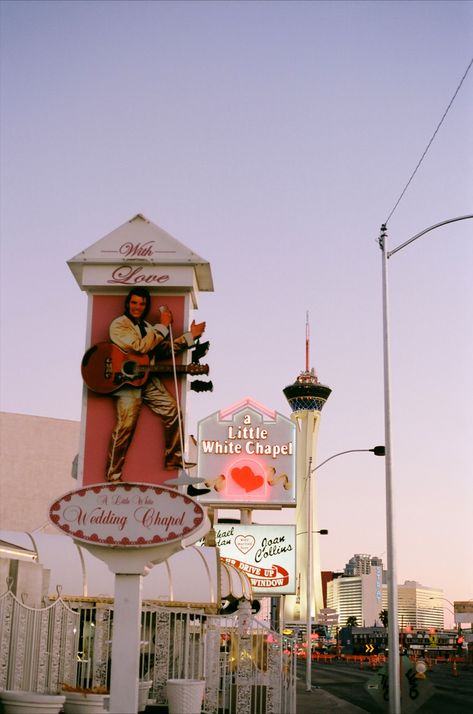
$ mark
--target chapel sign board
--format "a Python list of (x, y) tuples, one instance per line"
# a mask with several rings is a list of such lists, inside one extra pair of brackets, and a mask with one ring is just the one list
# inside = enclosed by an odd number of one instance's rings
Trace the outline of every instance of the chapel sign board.
[(295, 460), (296, 443), (295, 424), (287, 418), (247, 397), (242, 402), (213, 414), (199, 422), (197, 452), (198, 476), (211, 491), (199, 497), (200, 502), (221, 507), (249, 507), (257, 509), (277, 508), (296, 505)]
[(134, 547), (164, 545), (186, 538), (199, 529), (205, 518), (204, 510), (197, 502), (171, 488), (135, 483), (104, 483), (99, 485), (90, 486), (65, 494), (51, 505), (49, 513), (50, 520), (65, 533), (77, 540), (96, 545), (125, 548)]

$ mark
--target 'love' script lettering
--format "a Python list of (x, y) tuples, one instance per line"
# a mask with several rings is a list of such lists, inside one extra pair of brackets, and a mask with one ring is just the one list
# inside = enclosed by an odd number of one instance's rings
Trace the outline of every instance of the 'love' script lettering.
[(142, 283), (149, 284), (160, 284), (168, 282), (170, 278), (169, 274), (162, 274), (145, 272), (143, 267), (139, 266), (124, 265), (116, 268), (112, 273), (111, 278), (107, 282), (112, 284), (133, 285)]

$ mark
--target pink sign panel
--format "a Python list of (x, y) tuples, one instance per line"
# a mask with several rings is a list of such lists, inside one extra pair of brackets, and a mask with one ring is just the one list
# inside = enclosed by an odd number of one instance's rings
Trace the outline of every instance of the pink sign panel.
[(166, 544), (189, 536), (201, 526), (204, 518), (204, 510), (197, 502), (173, 489), (134, 483), (92, 485), (69, 493), (56, 500), (51, 506), (49, 513), (50, 520), (66, 534), (78, 540), (105, 546), (133, 547)]
[[(106, 467), (112, 432), (116, 422), (116, 392), (111, 392), (106, 383), (103, 392), (93, 390), (85, 386), (86, 404), (83, 419), (84, 436), (82, 450), (82, 485), (86, 485), (106, 482)], [(127, 452), (121, 480), (128, 482), (146, 482), (158, 485), (177, 475), (177, 471), (164, 470), (164, 433), (162, 420), (143, 403), (140, 411), (138, 421), (132, 440)], [(96, 345), (102, 346), (110, 340), (109, 331), (110, 323), (124, 312), (125, 293), (118, 295), (92, 295), (90, 334), (87, 350)], [(155, 295), (151, 294), (151, 310), (146, 321), (156, 323), (160, 305), (165, 304), (169, 307), (173, 315), (172, 331), (175, 338), (184, 333), (185, 305), (185, 298), (181, 296)], [(159, 364), (163, 371), (158, 376), (166, 389), (175, 397), (172, 362), (170, 359)], [(188, 377), (179, 375), (178, 382), (180, 402), (182, 398), (182, 386)], [(186, 357), (184, 353), (176, 356), (176, 364), (181, 364)], [(78, 369), (82, 368), (79, 359)], [(98, 353), (93, 354), (94, 359)]]

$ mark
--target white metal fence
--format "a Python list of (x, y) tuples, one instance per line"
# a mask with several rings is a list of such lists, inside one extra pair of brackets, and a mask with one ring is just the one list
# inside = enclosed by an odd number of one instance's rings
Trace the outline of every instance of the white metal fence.
[[(166, 683), (168, 679), (204, 679), (206, 683), (203, 710), (204, 714), (295, 714), (295, 659), (291, 640), (272, 631), (252, 617), (249, 602), (243, 601), (235, 615), (227, 616), (210, 615), (201, 610), (157, 607), (151, 603), (143, 603), (140, 655), (140, 679), (153, 681), (149, 696), (158, 704), (166, 706)], [(46, 607), (39, 609), (30, 608), (14, 596), (9, 588), (0, 598), (0, 688), (56, 693), (64, 682), (78, 687), (109, 687), (111, 646), (113, 627), (113, 601), (99, 602), (59, 597)]]

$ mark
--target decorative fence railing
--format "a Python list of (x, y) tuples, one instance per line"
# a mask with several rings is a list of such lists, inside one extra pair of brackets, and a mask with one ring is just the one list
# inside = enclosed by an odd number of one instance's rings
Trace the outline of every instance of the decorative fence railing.
[[(162, 607), (146, 602), (142, 606), (140, 661), (140, 679), (153, 681), (149, 695), (157, 704), (166, 705), (166, 683), (168, 679), (205, 679), (203, 713), (211, 714), (295, 714), (295, 663), (292, 641), (274, 632), (252, 617), (249, 602), (243, 601), (234, 616), (209, 615), (202, 610)], [(59, 592), (56, 600), (42, 609), (29, 608), (9, 590), (0, 597), (0, 688), (55, 693), (63, 683), (84, 687), (109, 686), (113, 621), (113, 600), (100, 600), (63, 598)]]
[(36, 609), (28, 606), (22, 602), (9, 590), (0, 597), (0, 689), (7, 689), (31, 691), (42, 693), (58, 691), (58, 684), (75, 677), (79, 632), (80, 613), (70, 608), (60, 597), (46, 608)]

